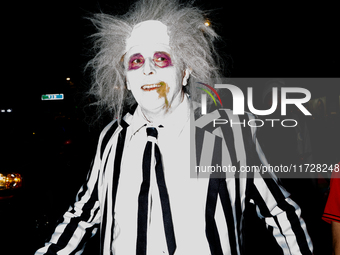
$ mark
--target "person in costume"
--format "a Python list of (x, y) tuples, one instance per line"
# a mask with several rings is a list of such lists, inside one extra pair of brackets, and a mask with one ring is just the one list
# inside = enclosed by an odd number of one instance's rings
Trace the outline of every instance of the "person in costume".
[[(255, 203), (259, 217), (264, 221), (285, 254), (312, 254), (313, 248), (298, 206), (289, 197), (289, 193), (279, 184), (277, 178), (270, 174), (251, 173), (211, 174), (207, 176), (190, 170), (192, 165), (230, 165), (239, 168), (247, 165), (268, 164), (256, 138), (256, 128), (247, 126), (221, 127), (212, 125), (212, 119), (231, 119), (235, 122), (255, 118), (249, 114), (235, 116), (230, 110), (220, 109), (206, 115), (195, 114), (194, 102), (201, 96), (196, 81), (211, 85), (214, 78), (220, 77), (219, 58), (214, 49), (214, 40), (219, 38), (212, 28), (205, 25), (206, 13), (189, 3), (182, 4), (177, 1), (142, 0), (135, 3), (127, 14), (120, 16), (97, 14), (92, 20), (98, 30), (95, 42), (96, 55), (89, 64), (93, 71), (93, 85), (90, 91), (98, 100), (98, 115), (107, 110), (114, 114), (114, 120), (104, 128), (99, 138), (97, 151), (86, 182), (80, 189), (75, 202), (64, 215), (51, 238), (36, 254), (81, 254), (87, 240), (97, 232), (100, 236), (100, 254), (108, 255), (149, 254), (234, 254), (242, 254), (244, 249), (243, 234), (243, 213), (249, 203)], [(192, 137), (200, 142), (190, 147)], [(123, 109), (130, 109), (126, 114)]]
[(340, 162), (337, 164), (335, 164), (332, 175), (330, 186), (330, 191), (324, 211), (322, 218), (326, 222), (331, 224), (333, 240), (333, 255), (339, 255), (340, 253), (340, 201), (339, 197), (340, 191), (340, 172), (339, 165), (340, 167)]

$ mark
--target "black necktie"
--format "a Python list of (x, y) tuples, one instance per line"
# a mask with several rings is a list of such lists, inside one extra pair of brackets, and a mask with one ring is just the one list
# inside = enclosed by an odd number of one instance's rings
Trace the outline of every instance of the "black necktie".
[(167, 245), (169, 254), (173, 255), (176, 249), (176, 243), (174, 234), (173, 223), (171, 213), (169, 198), (166, 186), (164, 175), (162, 160), (159, 148), (156, 142), (158, 135), (157, 129), (153, 127), (149, 127), (146, 129), (148, 140), (144, 151), (142, 167), (143, 173), (143, 180), (142, 182), (138, 200), (137, 243), (136, 252), (137, 250), (137, 255), (146, 255), (147, 239), (147, 232), (148, 202), (148, 197), (150, 185), (150, 175), (152, 146), (154, 142), (154, 150), (156, 163), (155, 168), (157, 184), (159, 192), (161, 203), (163, 217), (163, 221)]

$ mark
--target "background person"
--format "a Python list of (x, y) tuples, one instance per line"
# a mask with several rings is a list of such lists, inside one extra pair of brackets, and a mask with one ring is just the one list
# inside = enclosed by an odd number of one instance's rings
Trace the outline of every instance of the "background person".
[(333, 171), (330, 186), (330, 191), (327, 202), (322, 219), (328, 223), (330, 223), (332, 228), (333, 244), (333, 254), (335, 255), (339, 255), (340, 253), (340, 196), (339, 198), (340, 192), (340, 169), (339, 171), (340, 161), (337, 166), (337, 172), (334, 168)]

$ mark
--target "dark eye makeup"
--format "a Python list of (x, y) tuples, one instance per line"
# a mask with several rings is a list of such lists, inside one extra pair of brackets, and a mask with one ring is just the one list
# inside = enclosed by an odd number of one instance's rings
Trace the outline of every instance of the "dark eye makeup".
[[(169, 54), (165, 52), (156, 52), (153, 57), (153, 61), (155, 65), (161, 68), (166, 68), (164, 67), (172, 66), (172, 63), (171, 58)], [(143, 65), (145, 61), (144, 57), (139, 53), (132, 55), (129, 60), (128, 66), (128, 70), (134, 70), (138, 69), (143, 66)]]
[(131, 56), (129, 61), (128, 70), (134, 70), (139, 68), (143, 65), (145, 61), (143, 56), (142, 55), (138, 53), (139, 54), (135, 54)]
[(153, 60), (156, 66), (163, 68), (170, 66), (172, 66), (172, 63), (170, 55), (164, 52), (156, 52), (154, 55)]

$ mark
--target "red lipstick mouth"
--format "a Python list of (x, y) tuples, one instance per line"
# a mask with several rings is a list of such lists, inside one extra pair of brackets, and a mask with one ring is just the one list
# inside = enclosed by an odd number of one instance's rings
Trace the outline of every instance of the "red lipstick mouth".
[(162, 85), (162, 82), (155, 84), (147, 84), (142, 86), (141, 89), (144, 91), (150, 91), (159, 89)]

